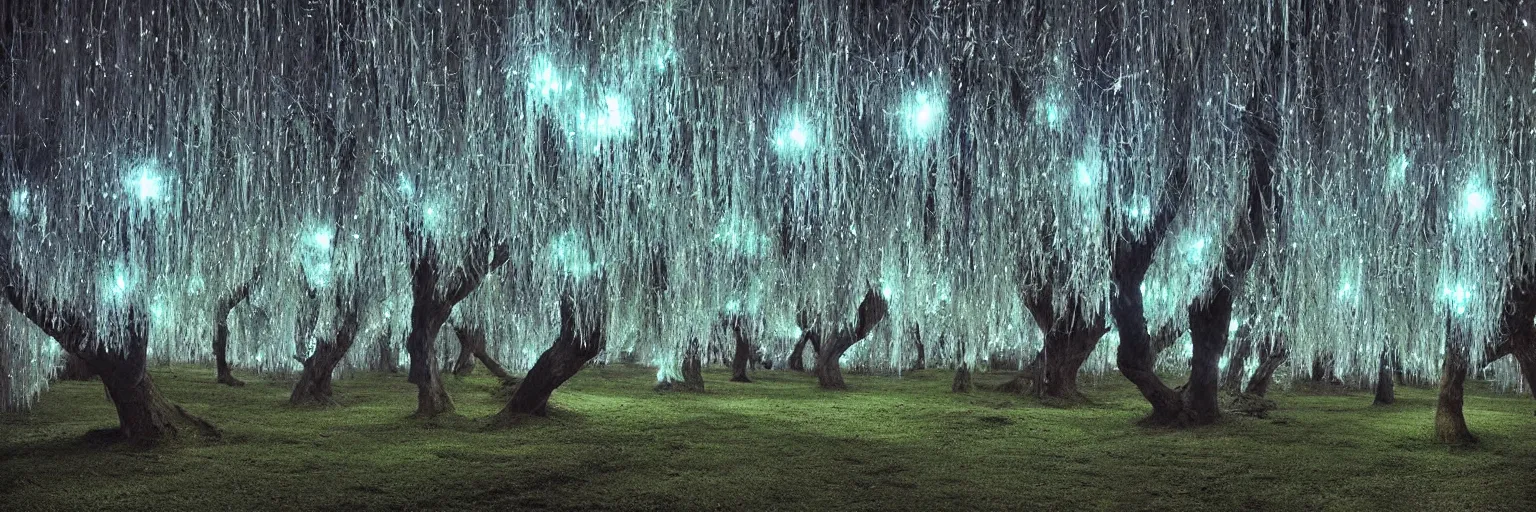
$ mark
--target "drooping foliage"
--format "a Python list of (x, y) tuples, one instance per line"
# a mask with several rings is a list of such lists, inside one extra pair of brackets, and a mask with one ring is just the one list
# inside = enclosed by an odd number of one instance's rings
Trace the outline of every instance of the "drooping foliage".
[[(1508, 283), (1536, 271), (1531, 201), (1536, 195), (1536, 30), (1529, 0), (1496, 0), (1461, 6), (1432, 2), (1095, 2), (587, 1), (394, 4), (353, 0), (210, 2), (13, 2), (0, 14), (5, 58), (0, 149), (10, 225), (6, 284), (29, 289), (29, 298), (88, 313), (103, 344), (119, 343), (128, 310), (149, 312), (152, 361), (209, 361), (216, 301), (261, 269), (259, 280), (229, 318), (231, 362), (246, 371), (293, 372), (338, 326), (337, 304), (358, 304), (358, 336), (343, 368), (367, 366), (381, 341), (400, 348), (409, 330), (412, 261), (431, 257), (449, 280), (486, 236), (509, 249), (508, 261), (455, 308), (451, 320), (482, 329), (490, 352), (512, 369), (526, 369), (561, 331), (560, 298), (574, 288), (600, 288), (609, 359), (634, 358), (673, 378), (692, 339), (718, 344), (721, 318), (738, 317), (771, 358), (784, 358), (804, 328), (828, 331), (852, 322), (859, 302), (871, 288), (888, 302), (887, 322), (842, 357), (846, 367), (899, 371), (914, 359), (912, 333), (922, 332), (929, 364), (985, 365), (992, 355), (1027, 360), (1041, 345), (1021, 297), (1045, 288), (1091, 318), (1108, 315), (1113, 250), (1122, 240), (1146, 238), (1164, 209), (1173, 215), (1141, 287), (1149, 328), (1184, 324), (1188, 305), (1208, 298), (1247, 199), (1252, 147), (1243, 123), (1262, 118), (1275, 135), (1276, 194), (1283, 199), (1237, 295), (1234, 324), (1249, 323), (1252, 337), (1285, 336), (1298, 369), (1326, 352), (1344, 373), (1374, 375), (1382, 352), (1399, 352), (1403, 371), (1436, 375), (1451, 322), (1478, 364), (1496, 341)], [(56, 345), (12, 311), (0, 355), (6, 406), (28, 405), (60, 360)], [(1112, 331), (1085, 371), (1113, 371)], [(1497, 365), (1491, 375), (1512, 386), (1519, 374)]]

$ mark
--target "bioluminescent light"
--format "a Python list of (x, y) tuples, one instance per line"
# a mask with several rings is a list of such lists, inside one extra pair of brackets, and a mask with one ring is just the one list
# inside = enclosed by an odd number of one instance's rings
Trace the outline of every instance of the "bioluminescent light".
[(603, 98), (603, 109), (597, 113), (578, 113), (578, 121), (587, 134), (602, 137), (621, 135), (628, 132), (630, 121), (626, 106), (620, 97), (610, 95)]
[(1492, 199), (1487, 192), (1474, 185), (1469, 187), (1463, 198), (1463, 210), (1466, 216), (1473, 219), (1480, 219), (1487, 215), (1492, 205)]
[(312, 240), (316, 247), (327, 250), (331, 248), (333, 241), (333, 234), (330, 228), (321, 228), (313, 234)]
[(773, 140), (773, 147), (780, 156), (791, 156), (802, 155), (814, 148), (814, 133), (802, 116), (795, 114), (787, 114), (781, 121), (776, 135)]
[(116, 262), (104, 272), (98, 286), (100, 293), (100, 299), (110, 305), (121, 305), (137, 287), (137, 279), (132, 270), (126, 263)]
[(1045, 93), (1035, 99), (1032, 108), (1032, 115), (1034, 124), (1044, 127), (1052, 131), (1061, 131), (1065, 128), (1068, 112), (1064, 99), (1064, 95), (1059, 88), (1054, 86), (1047, 89)]
[(8, 206), (8, 210), (13, 219), (24, 219), (30, 212), (30, 207), (29, 203), (30, 193), (27, 189), (18, 189), (11, 192)]
[(138, 165), (130, 172), (127, 184), (128, 191), (141, 201), (152, 201), (161, 197), (163, 193), (163, 180), (160, 176), (157, 163), (153, 160), (149, 160)]
[(1443, 295), (1448, 301), (1453, 311), (1457, 314), (1465, 314), (1471, 301), (1474, 296), (1474, 290), (1464, 284), (1457, 284), (1453, 287), (1447, 287), (1443, 289)]
[(907, 138), (917, 140), (929, 140), (942, 131), (943, 124), (945, 117), (945, 105), (942, 97), (938, 97), (925, 91), (919, 91), (908, 95), (900, 109), (900, 117), (903, 124), (903, 133)]
[(1149, 221), (1152, 217), (1152, 210), (1150, 198), (1146, 196), (1135, 196), (1129, 202), (1125, 209), (1126, 216), (1131, 219), (1139, 221)]
[(894, 288), (889, 285), (882, 285), (880, 293), (881, 293), (882, 297), (888, 300), (891, 298), (894, 293)]
[(731, 255), (750, 257), (761, 256), (765, 251), (769, 243), (768, 238), (762, 234), (761, 230), (755, 221), (751, 218), (736, 214), (728, 214), (722, 218), (716, 227), (712, 241)]
[(1388, 183), (1394, 187), (1402, 186), (1406, 181), (1407, 171), (1411, 165), (1411, 161), (1406, 153), (1398, 153), (1388, 165)]
[(531, 71), (530, 80), (527, 87), (532, 96), (545, 100), (556, 97), (563, 91), (570, 88), (570, 84), (563, 82), (553, 65), (547, 57), (539, 57), (530, 66)]
[(1199, 264), (1205, 259), (1205, 251), (1209, 241), (1205, 238), (1199, 238), (1190, 244), (1186, 251), (1186, 257), (1191, 264)]

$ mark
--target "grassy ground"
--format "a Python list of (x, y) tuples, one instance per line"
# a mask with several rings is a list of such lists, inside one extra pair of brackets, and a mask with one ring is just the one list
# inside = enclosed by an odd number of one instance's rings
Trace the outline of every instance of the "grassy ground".
[[(1132, 425), (1148, 408), (1122, 378), (1088, 383), (1093, 404), (1062, 409), (999, 393), (950, 394), (948, 371), (914, 372), (898, 378), (849, 376), (850, 393), (820, 392), (808, 375), (758, 371), (752, 384), (728, 383), (726, 372), (706, 371), (709, 394), (655, 394), (649, 369), (611, 366), (586, 370), (556, 393), (557, 413), (506, 431), (482, 431), (478, 420), (500, 409), (488, 377), (449, 380), (461, 417), (434, 421), (407, 420), (416, 392), (401, 376), (366, 375), (337, 382), (339, 409), (288, 407), (286, 383), (247, 378), (248, 388), (215, 386), (211, 370), (194, 367), (161, 368), (154, 376), (166, 395), (221, 426), (227, 434), (222, 442), (190, 441), (148, 451), (85, 445), (80, 434), (116, 423), (99, 383), (58, 383), (30, 413), (0, 415), (0, 509), (188, 510), (239, 509), (779, 509), (844, 510), (1079, 509), (1148, 510), (1536, 510), (1536, 406), (1528, 396), (1494, 396), (1480, 391), (1467, 400), (1469, 422), (1484, 441), (1473, 449), (1451, 449), (1431, 443), (1433, 392), (1400, 387), (1397, 407), (1372, 407), (1367, 394), (1317, 396), (1277, 393), (1281, 409), (1269, 419), (1233, 418), (1218, 426), (1191, 431), (1149, 430)], [(996, 383), (1001, 376), (979, 375), (978, 384)]]

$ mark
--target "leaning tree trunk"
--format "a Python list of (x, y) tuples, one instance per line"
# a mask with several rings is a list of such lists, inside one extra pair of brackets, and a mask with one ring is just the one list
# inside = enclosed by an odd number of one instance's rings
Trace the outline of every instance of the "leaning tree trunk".
[[(460, 344), (460, 349), (451, 370), (452, 374), (459, 377), (465, 377), (473, 374), (475, 363), (475, 355), (473, 349), (463, 336), (457, 336)], [(459, 329), (455, 326), (455, 333)]]
[(338, 324), (332, 340), (318, 343), (313, 354), (302, 362), (303, 368), (300, 378), (290, 395), (290, 403), (296, 405), (314, 404), (321, 405), (334, 405), (332, 382), (335, 369), (345, 357), (347, 353), (354, 343), (359, 329), (359, 314), (358, 303), (345, 304), (338, 298)]
[(1213, 296), (1206, 301), (1197, 301), (1188, 308), (1190, 335), (1193, 346), (1193, 355), (1190, 361), (1191, 369), (1188, 383), (1183, 393), (1185, 402), (1181, 423), (1191, 425), (1206, 425), (1214, 423), (1221, 418), (1218, 395), (1219, 361), (1226, 347), (1233, 306), (1233, 298), (1230, 288), (1218, 287), (1212, 292)]
[(926, 369), (926, 355), (925, 346), (922, 340), (920, 326), (914, 325), (911, 331), (913, 335), (916, 352), (916, 359), (911, 369), (914, 371)]
[(1390, 350), (1384, 349), (1381, 355), (1378, 368), (1373, 405), (1383, 406), (1395, 403), (1394, 373), (1392, 368)]
[(725, 319), (722, 326), (733, 338), (735, 345), (734, 353), (731, 364), (733, 374), (730, 381), (748, 383), (752, 382), (748, 376), (748, 369), (754, 351), (744, 331), (743, 326), (744, 318), (737, 316)]
[[(503, 266), (511, 256), (506, 243), (495, 241), (487, 228), (483, 229), (465, 252), (465, 258), (446, 280), (439, 274), (436, 243), (411, 231), (406, 233), (412, 244), (421, 248), (412, 264), (412, 294), (411, 329), (406, 338), (406, 350), (410, 357), (408, 381), (418, 386), (418, 407), (413, 417), (428, 418), (454, 412), (454, 406), (441, 378), (435, 345), (435, 340), (457, 304), (478, 288), (485, 276)], [(439, 293), (439, 283), (448, 284), (446, 292)]]
[(259, 272), (248, 280), (237, 287), (227, 295), (220, 297), (215, 306), (214, 316), (215, 322), (215, 330), (213, 344), (217, 375), (216, 382), (235, 387), (244, 386), (244, 382), (234, 377), (229, 364), (227, 354), (228, 342), (230, 334), (229, 325), (229, 318), (231, 311), (248, 297), (255, 282), (259, 277)]
[(195, 431), (209, 438), (218, 438), (222, 434), (215, 426), (169, 401), (158, 391), (147, 370), (148, 326), (139, 309), (131, 307), (126, 311), (127, 325), (119, 331), (124, 337), (115, 349), (107, 349), (105, 340), (95, 339), (96, 330), (85, 318), (67, 310), (50, 309), (46, 302), (33, 299), (19, 288), (13, 285), (4, 287), (7, 298), (15, 308), (60, 344), (67, 353), (80, 359), (94, 373), (99, 376), (118, 415), (119, 427), (110, 431), (110, 438), (144, 446), (151, 446)]
[(1266, 395), (1273, 381), (1273, 376), (1278, 369), (1286, 360), (1288, 356), (1288, 351), (1283, 337), (1271, 334), (1265, 342), (1261, 342), (1258, 348), (1258, 364), (1246, 387), (1246, 393), (1262, 397)]
[(702, 363), (699, 344), (697, 339), (693, 339), (685, 352), (682, 364), (683, 390), (701, 392), (705, 391), (705, 385), (702, 373)]
[[(517, 386), (507, 405), (491, 420), (495, 425), (507, 425), (516, 422), (519, 417), (530, 415), (543, 416), (548, 415), (548, 400), (556, 389), (576, 374), (594, 357), (606, 348), (605, 310), (596, 300), (582, 305), (580, 310), (568, 292), (562, 297), (560, 306), (561, 330), (553, 345), (542, 354), (528, 373)], [(697, 351), (689, 351), (696, 356)]]
[(1453, 337), (1448, 337), (1446, 351), (1443, 363), (1435, 419), (1436, 437), (1441, 442), (1451, 444), (1470, 444), (1478, 441), (1468, 429), (1463, 412), (1464, 386), (1469, 365), (1466, 344)]
[(1231, 393), (1237, 393), (1241, 391), (1244, 372), (1248, 358), (1252, 355), (1254, 342), (1249, 328), (1245, 325), (1236, 336), (1237, 345), (1228, 361), (1226, 371), (1221, 380), (1221, 390)]
[[(486, 369), (490, 373), (505, 384), (514, 384), (518, 379), (510, 374), (499, 362), (488, 353), (487, 340), (484, 330), (479, 327), (459, 325), (455, 325), (453, 329), (461, 344), (461, 352), (459, 358), (462, 362), (467, 352), (474, 359), (479, 361)], [(466, 366), (473, 367), (472, 361)], [(454, 374), (458, 374), (457, 367)]]
[(839, 328), (832, 336), (827, 345), (817, 355), (815, 371), (820, 388), (841, 390), (846, 389), (840, 366), (840, 359), (845, 352), (855, 344), (867, 337), (872, 330), (884, 319), (888, 312), (888, 304), (878, 292), (869, 289), (859, 306), (855, 326)]
[(449, 315), (451, 306), (445, 306), (432, 299), (423, 301), (419, 296), (413, 305), (411, 329), (406, 341), (406, 349), (410, 357), (408, 381), (418, 387), (418, 407), (413, 416), (420, 418), (428, 418), (454, 412), (454, 405), (444, 386), (435, 347), (435, 340)]
[(378, 349), (377, 359), (374, 370), (393, 374), (399, 372), (398, 357), (398, 352), (391, 343), (392, 333), (391, 329), (386, 329), (378, 338), (377, 345)]
[(966, 363), (960, 363), (957, 368), (952, 383), (952, 392), (959, 393), (968, 393), (973, 390), (972, 373)]
[(811, 346), (814, 356), (820, 353), (820, 337), (814, 329), (803, 330), (789, 357), (788, 368), (794, 371), (805, 371), (803, 356), (803, 352), (808, 344)]

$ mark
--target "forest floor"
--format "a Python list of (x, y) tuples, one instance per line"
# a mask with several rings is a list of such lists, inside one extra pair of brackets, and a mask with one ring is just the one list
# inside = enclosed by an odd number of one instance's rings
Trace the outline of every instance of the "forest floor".
[[(1434, 391), (1399, 386), (1397, 406), (1373, 407), (1369, 392), (1320, 395), (1275, 391), (1280, 409), (1266, 419), (1233, 416), (1215, 426), (1182, 432), (1134, 426), (1149, 407), (1119, 376), (1086, 379), (1084, 390), (1093, 403), (1065, 408), (995, 391), (950, 394), (950, 372), (929, 370), (896, 377), (849, 375), (850, 392), (821, 392), (810, 375), (781, 371), (754, 371), (755, 383), (729, 383), (723, 370), (706, 371), (707, 394), (656, 393), (653, 370), (621, 366), (589, 367), (555, 394), (553, 415), (505, 430), (485, 431), (483, 419), (501, 408), (491, 377), (447, 378), (461, 416), (435, 420), (410, 420), (416, 390), (399, 375), (361, 374), (335, 383), (340, 407), (321, 409), (288, 406), (289, 383), (247, 376), (244, 389), (216, 385), (211, 369), (177, 365), (152, 372), (164, 394), (224, 429), (223, 441), (190, 440), (150, 450), (89, 445), (81, 434), (117, 423), (99, 382), (56, 382), (31, 412), (0, 414), (0, 510), (365, 510), (386, 509), (833, 510), (1257, 510), (1536, 510), (1536, 405), (1529, 396), (1495, 395), (1479, 388), (1466, 399), (1468, 423), (1483, 441), (1474, 448), (1453, 449), (1431, 443)], [(995, 385), (1007, 376), (982, 373), (976, 384)]]

